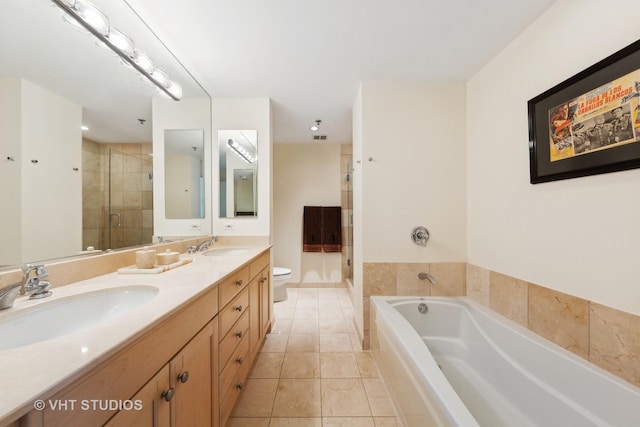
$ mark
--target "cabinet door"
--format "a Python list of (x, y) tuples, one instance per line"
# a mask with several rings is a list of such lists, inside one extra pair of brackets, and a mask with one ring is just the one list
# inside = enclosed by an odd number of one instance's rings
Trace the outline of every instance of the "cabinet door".
[(256, 354), (260, 344), (262, 336), (261, 329), (261, 309), (260, 298), (261, 294), (260, 277), (258, 276), (252, 280), (249, 284), (250, 327), (249, 331), (251, 360), (253, 360)]
[(212, 356), (211, 352), (213, 336), (213, 321), (206, 325), (170, 362), (170, 384), (176, 390), (172, 402), (172, 410), (171, 417), (173, 426), (210, 426), (212, 418)]
[(212, 410), (212, 427), (219, 427), (220, 413), (220, 403), (219, 380), (219, 373), (218, 369), (219, 363), (219, 359), (218, 344), (219, 340), (218, 319), (216, 315), (212, 322), (213, 333), (210, 350), (212, 359), (211, 360), (211, 376)]
[(268, 332), (270, 327), (271, 315), (271, 303), (270, 278), (270, 268), (268, 265), (262, 272), (260, 276), (260, 292), (261, 296), (260, 300), (261, 308), (261, 340)]
[(170, 424), (170, 402), (173, 392), (169, 385), (169, 366), (165, 364), (165, 367), (160, 371), (130, 399), (131, 409), (127, 408), (121, 410), (112, 417), (105, 425), (109, 427), (126, 426), (157, 427), (168, 427)]

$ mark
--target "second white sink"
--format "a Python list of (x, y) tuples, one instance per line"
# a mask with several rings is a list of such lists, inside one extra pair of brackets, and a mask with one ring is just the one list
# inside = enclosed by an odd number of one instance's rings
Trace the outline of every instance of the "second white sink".
[(117, 317), (149, 301), (158, 294), (158, 287), (138, 285), (103, 289), (57, 299), (40, 304), (33, 308), (17, 309), (15, 307), (0, 315), (0, 351), (35, 343), (58, 337), (90, 327)]
[(211, 249), (203, 253), (203, 255), (208, 256), (230, 256), (243, 254), (248, 252), (250, 250), (247, 248), (218, 248), (214, 249)]

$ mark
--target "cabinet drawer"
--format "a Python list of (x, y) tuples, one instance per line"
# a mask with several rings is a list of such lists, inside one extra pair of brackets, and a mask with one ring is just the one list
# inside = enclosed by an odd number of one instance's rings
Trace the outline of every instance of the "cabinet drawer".
[(224, 338), (237, 321), (249, 308), (249, 300), (248, 287), (245, 287), (243, 291), (232, 300), (227, 306), (223, 307), (219, 314), (219, 336)]
[(220, 375), (220, 384), (221, 390), (228, 390), (237, 374), (242, 367), (247, 364), (251, 364), (249, 349), (249, 340), (246, 335), (237, 347), (228, 361), (228, 362)]
[(246, 267), (229, 276), (229, 277), (219, 284), (219, 306), (223, 307), (227, 304), (241, 291), (245, 288), (249, 280), (249, 269)]
[(265, 268), (270, 262), (270, 251), (266, 251), (253, 261), (249, 265), (249, 279), (253, 278)]
[(225, 366), (239, 344), (249, 332), (249, 316), (246, 311), (239, 320), (233, 327), (229, 333), (222, 340), (219, 345), (219, 372)]
[(246, 384), (246, 379), (250, 369), (251, 365), (250, 363), (243, 363), (237, 372), (228, 388), (221, 390), (220, 418), (221, 422), (220, 425), (225, 425), (233, 410), (235, 404)]

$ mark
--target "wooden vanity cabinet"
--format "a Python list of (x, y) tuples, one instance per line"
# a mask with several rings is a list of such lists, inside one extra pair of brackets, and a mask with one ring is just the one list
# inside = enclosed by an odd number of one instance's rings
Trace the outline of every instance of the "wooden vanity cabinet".
[(219, 325), (218, 367), (220, 390), (220, 418), (219, 422), (221, 426), (225, 425), (244, 385), (252, 360), (249, 348), (251, 305), (249, 294), (249, 269), (245, 267), (230, 279), (220, 284), (220, 292), (228, 302), (220, 308), (219, 316), (220, 320)]
[(134, 402), (140, 402), (141, 409), (129, 411), (120, 411), (113, 416), (106, 424), (107, 427), (145, 426), (166, 427), (170, 427), (170, 402), (166, 400), (163, 396), (170, 388), (169, 366), (165, 364), (165, 367), (159, 372), (139, 391), (130, 399)]
[(260, 300), (261, 340), (263, 340), (271, 328), (271, 319), (272, 315), (271, 310), (272, 306), (271, 299), (270, 277), (271, 269), (268, 264), (261, 272), (259, 278), (261, 296)]
[(19, 420), (19, 426), (47, 426), (89, 425), (126, 426), (224, 426), (244, 388), (250, 369), (270, 327), (271, 316), (270, 285), (270, 254), (268, 250), (255, 259), (231, 274), (191, 303), (138, 337), (87, 373), (72, 380), (52, 394), (40, 398), (47, 400), (76, 401), (78, 406), (83, 399), (105, 400), (127, 400), (138, 406), (133, 410), (85, 410), (63, 411), (47, 408), (41, 412), (33, 410)]
[(152, 426), (156, 427), (173, 426), (210, 426), (212, 419), (212, 354), (212, 342), (218, 319), (214, 319), (193, 338), (161, 371), (130, 399), (139, 409), (120, 411), (113, 416), (106, 425), (110, 427), (123, 426)]
[[(87, 373), (50, 395), (42, 396), (45, 401), (75, 402), (75, 410), (58, 410), (48, 407), (42, 411), (32, 411), (20, 420), (21, 425), (51, 427), (77, 425), (103, 425), (116, 415), (125, 417), (125, 413), (138, 411), (96, 410), (87, 410), (80, 407), (84, 400), (93, 400), (105, 402), (111, 400), (133, 400), (132, 396), (145, 395), (145, 387), (154, 388), (153, 379), (165, 368), (169, 370), (169, 386), (177, 388), (174, 399), (179, 389), (184, 389), (183, 398), (178, 400), (178, 406), (170, 402), (171, 416), (178, 422), (182, 410), (190, 399), (200, 402), (198, 395), (186, 396), (190, 389), (195, 389), (198, 393), (207, 386), (188, 384), (192, 379), (205, 381), (208, 386), (208, 406), (203, 411), (208, 412), (209, 421), (213, 411), (211, 406), (213, 390), (212, 362), (216, 357), (217, 348), (212, 348), (212, 341), (217, 342), (217, 317), (214, 319), (218, 311), (218, 289), (214, 287), (187, 306), (143, 334)], [(190, 374), (189, 382), (178, 385), (172, 377), (172, 368), (177, 371), (186, 366), (187, 362), (195, 368), (187, 368), (199, 373)], [(151, 399), (154, 408), (161, 403)], [(199, 419), (208, 415), (198, 415)]]
[(251, 353), (253, 358), (255, 358), (263, 342), (266, 335), (270, 331), (271, 313), (270, 269), (270, 254), (267, 252), (250, 263), (249, 267), (251, 279), (250, 286), (250, 304), (252, 308), (251, 313)]
[[(219, 366), (220, 372), (220, 426), (225, 425), (232, 412), (234, 407), (246, 384), (248, 374), (263, 341), (270, 322), (270, 301), (269, 276), (270, 252), (266, 251), (254, 260), (245, 268), (226, 284), (221, 284), (220, 292), (227, 295), (228, 304), (223, 305), (221, 295), (220, 326)], [(248, 304), (248, 309), (243, 311), (244, 304)], [(242, 285), (237, 281), (241, 279)]]

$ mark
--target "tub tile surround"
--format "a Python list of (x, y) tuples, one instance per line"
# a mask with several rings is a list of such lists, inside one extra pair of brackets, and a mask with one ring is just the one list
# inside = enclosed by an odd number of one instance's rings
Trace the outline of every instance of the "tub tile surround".
[[(507, 315), (510, 311), (495, 301), (511, 300), (514, 304), (527, 309), (527, 321), (524, 326), (543, 337), (631, 383), (640, 387), (640, 317), (567, 294), (530, 283), (526, 283), (526, 293), (522, 292), (520, 282), (515, 290), (503, 284), (508, 280), (501, 276), (498, 280), (502, 284), (496, 287), (493, 283), (499, 274), (468, 264), (468, 286), (476, 290), (473, 294), (483, 296), (477, 300), (486, 305), (486, 294), (490, 302), (489, 307), (501, 314)], [(517, 279), (510, 278), (515, 284)]]
[(589, 354), (589, 360), (595, 364), (636, 385), (640, 386), (640, 317), (592, 302), (589, 308), (589, 335), (590, 339)]
[[(364, 263), (364, 282), (363, 297), (364, 327), (363, 348), (370, 348), (370, 324), (370, 310), (369, 297), (374, 295), (399, 296), (468, 296), (522, 326), (606, 370), (632, 384), (640, 387), (640, 316), (635, 315), (506, 275), (467, 263)], [(416, 277), (419, 272), (428, 272), (438, 280), (439, 285), (426, 284)]]
[[(451, 263), (364, 263), (363, 268), (363, 316), (364, 334), (362, 342), (363, 348), (369, 349), (370, 307), (369, 297), (374, 295), (395, 296), (461, 296), (465, 294), (466, 264), (453, 262)], [(419, 279), (417, 274), (421, 272), (429, 273), (438, 281), (438, 285), (433, 285), (428, 281)]]
[(528, 329), (585, 359), (589, 359), (589, 301), (555, 291), (533, 284), (528, 285)]

